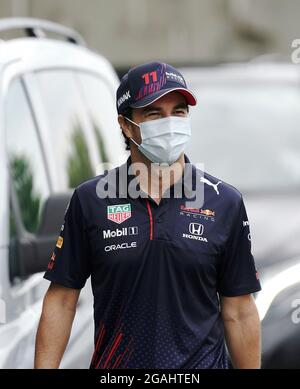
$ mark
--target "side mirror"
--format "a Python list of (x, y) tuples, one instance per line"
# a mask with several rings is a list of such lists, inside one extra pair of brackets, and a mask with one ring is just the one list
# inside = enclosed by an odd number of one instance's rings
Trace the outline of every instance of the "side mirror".
[(36, 234), (23, 233), (21, 237), (16, 240), (16, 252), (18, 260), (20, 274), (17, 276), (24, 277), (39, 272), (45, 271), (55, 245), (64, 217), (66, 209), (71, 197), (72, 193), (52, 194), (45, 202), (42, 212), (40, 225)]

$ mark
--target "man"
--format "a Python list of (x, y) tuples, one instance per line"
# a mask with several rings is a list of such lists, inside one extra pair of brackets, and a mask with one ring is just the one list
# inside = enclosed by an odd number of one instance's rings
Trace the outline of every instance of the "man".
[[(117, 92), (118, 120), (130, 151), (130, 157), (124, 165), (79, 185), (74, 192), (65, 216), (65, 221), (45, 278), (52, 282), (46, 295), (36, 341), (35, 368), (58, 368), (68, 341), (80, 291), (90, 274), (94, 293), (95, 349), (90, 368), (228, 368), (228, 360), (225, 342), (234, 368), (260, 368), (260, 324), (255, 304), (251, 294), (261, 289), (251, 251), (249, 224), (241, 194), (233, 187), (191, 166), (184, 150), (191, 134), (188, 105), (196, 105), (196, 99), (187, 88), (184, 78), (175, 68), (163, 63), (153, 62), (133, 68), (122, 79)], [(108, 197), (103, 196), (106, 184), (113, 189)], [(195, 202), (198, 191), (204, 195), (202, 201)], [(192, 198), (194, 206), (187, 206)]]

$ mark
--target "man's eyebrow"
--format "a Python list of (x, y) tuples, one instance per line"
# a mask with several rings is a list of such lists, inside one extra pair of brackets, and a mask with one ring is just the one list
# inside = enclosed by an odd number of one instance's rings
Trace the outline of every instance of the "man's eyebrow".
[(150, 106), (143, 108), (143, 109), (142, 113), (146, 113), (152, 111), (161, 111), (162, 109), (161, 107), (150, 105), (152, 106)]
[(188, 109), (188, 105), (185, 103), (181, 103), (177, 105), (173, 108), (176, 109)]
[[(162, 107), (152, 105), (144, 108), (143, 109), (142, 114), (147, 113), (151, 111), (156, 111), (160, 112), (162, 111)], [(188, 105), (185, 103), (180, 103), (173, 107), (173, 110), (180, 109), (188, 109)]]

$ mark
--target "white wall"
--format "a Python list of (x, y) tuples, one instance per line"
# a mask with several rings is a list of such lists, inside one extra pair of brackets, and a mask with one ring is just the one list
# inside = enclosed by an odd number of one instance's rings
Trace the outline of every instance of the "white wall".
[(103, 53), (118, 67), (126, 66), (157, 58), (178, 64), (183, 63), (215, 62), (221, 60), (238, 60), (251, 58), (263, 54), (276, 52), (289, 57), (291, 40), (300, 37), (300, 1), (295, 0), (133, 0), (0, 0), (0, 16), (22, 15), (47, 18), (75, 28), (83, 34), (90, 46)]

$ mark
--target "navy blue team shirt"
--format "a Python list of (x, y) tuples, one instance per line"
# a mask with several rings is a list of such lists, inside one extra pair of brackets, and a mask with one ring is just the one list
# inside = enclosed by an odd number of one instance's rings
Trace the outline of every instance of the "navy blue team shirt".
[[(117, 179), (116, 198), (98, 198), (97, 185), (106, 175), (98, 176), (79, 185), (74, 191), (65, 215), (65, 220), (44, 278), (70, 288), (82, 289), (90, 275), (94, 298), (95, 348), (90, 367), (95, 369), (118, 368), (228, 368), (228, 358), (225, 346), (224, 330), (220, 311), (219, 296), (231, 297), (253, 293), (261, 289), (251, 249), (249, 224), (241, 192), (205, 172), (202, 181), (204, 192), (204, 205), (200, 208), (185, 207), (190, 198), (176, 198), (173, 185), (170, 192), (170, 198), (163, 198), (158, 206), (149, 196), (135, 198), (120, 196), (121, 179)], [(196, 182), (200, 171), (193, 165), (192, 172), (192, 184)], [(131, 162), (130, 157), (123, 166), (129, 169)], [(118, 178), (119, 167), (113, 170)], [(128, 174), (128, 184), (133, 178)], [(185, 163), (190, 162), (185, 155)]]

